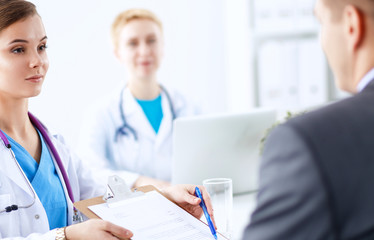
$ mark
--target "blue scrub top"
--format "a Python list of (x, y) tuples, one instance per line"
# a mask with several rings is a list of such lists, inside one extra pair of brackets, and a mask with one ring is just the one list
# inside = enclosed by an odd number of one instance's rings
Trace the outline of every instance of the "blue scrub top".
[(42, 150), (39, 164), (35, 161), (31, 155), (19, 144), (7, 135), (6, 135), (11, 145), (16, 158), (22, 169), (31, 183), (45, 210), (49, 221), (50, 230), (67, 226), (67, 212), (68, 210), (65, 195), (62, 184), (55, 168), (51, 154), (44, 140), (39, 131), (38, 132), (42, 145)]
[(136, 99), (136, 100), (139, 104), (143, 110), (148, 120), (153, 128), (157, 135), (162, 119), (163, 119), (163, 115), (161, 101), (161, 95), (158, 96), (158, 97), (152, 100), (142, 100)]

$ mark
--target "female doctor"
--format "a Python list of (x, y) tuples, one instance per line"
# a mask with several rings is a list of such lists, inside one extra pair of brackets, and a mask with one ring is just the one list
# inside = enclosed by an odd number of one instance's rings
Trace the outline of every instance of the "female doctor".
[[(104, 194), (104, 187), (96, 183), (88, 170), (66, 146), (61, 137), (51, 135), (35, 116), (28, 112), (28, 98), (36, 96), (40, 93), (49, 64), (46, 52), (47, 38), (43, 24), (32, 3), (22, 0), (0, 0), (0, 158), (1, 162), (0, 175), (0, 239), (66, 239), (70, 240), (79, 239), (126, 239), (132, 236), (131, 231), (102, 220), (89, 220), (78, 224), (79, 214), (73, 207), (72, 202)], [(193, 185), (180, 185), (164, 189), (164, 194), (197, 217), (201, 217), (202, 211), (198, 204), (201, 201), (193, 196), (194, 190)], [(209, 212), (212, 213), (210, 202), (206, 192), (203, 188)]]
[(126, 180), (129, 185), (135, 187), (146, 184), (151, 184), (161, 188), (168, 184), (171, 179), (172, 155), (172, 130), (173, 120), (177, 117), (196, 114), (196, 110), (181, 95), (174, 91), (170, 91), (158, 83), (156, 75), (160, 65), (163, 53), (163, 42), (162, 25), (159, 19), (150, 11), (143, 9), (130, 9), (119, 14), (112, 24), (111, 35), (116, 57), (125, 67), (127, 71), (127, 85), (111, 94), (104, 101), (102, 100), (86, 113), (81, 130), (80, 147), (83, 158), (89, 160), (91, 165), (99, 169), (103, 179), (114, 172)]

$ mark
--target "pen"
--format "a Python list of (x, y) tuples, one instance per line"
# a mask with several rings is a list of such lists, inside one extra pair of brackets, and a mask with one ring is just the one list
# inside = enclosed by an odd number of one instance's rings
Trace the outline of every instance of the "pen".
[(211, 220), (210, 216), (208, 212), (204, 201), (201, 193), (198, 187), (196, 187), (195, 190), (195, 195), (199, 198), (201, 199), (200, 206), (202, 208), (207, 221), (212, 234), (213, 234), (214, 238), (217, 239), (217, 237), (216, 233), (215, 228)]

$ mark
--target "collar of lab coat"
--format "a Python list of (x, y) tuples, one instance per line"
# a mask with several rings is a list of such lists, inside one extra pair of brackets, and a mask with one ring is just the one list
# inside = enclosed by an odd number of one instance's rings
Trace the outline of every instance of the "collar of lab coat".
[(161, 122), (158, 134), (156, 134), (140, 105), (138, 103), (132, 94), (129, 88), (126, 88), (124, 92), (123, 101), (123, 108), (126, 119), (129, 125), (133, 127), (138, 133), (147, 137), (155, 140), (155, 148), (157, 148), (170, 133), (171, 135), (172, 123), (172, 116), (169, 103), (167, 98), (164, 92), (161, 92), (161, 102), (163, 114), (163, 118)]

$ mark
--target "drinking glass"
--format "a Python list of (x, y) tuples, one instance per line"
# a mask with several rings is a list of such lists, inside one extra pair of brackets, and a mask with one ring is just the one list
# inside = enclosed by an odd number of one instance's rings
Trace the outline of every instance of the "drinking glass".
[(219, 232), (229, 239), (231, 239), (232, 233), (232, 216), (233, 202), (232, 183), (232, 179), (228, 178), (210, 178), (212, 179), (207, 179), (203, 181), (203, 185), (206, 189), (210, 196), (214, 212), (214, 217), (218, 232)]

